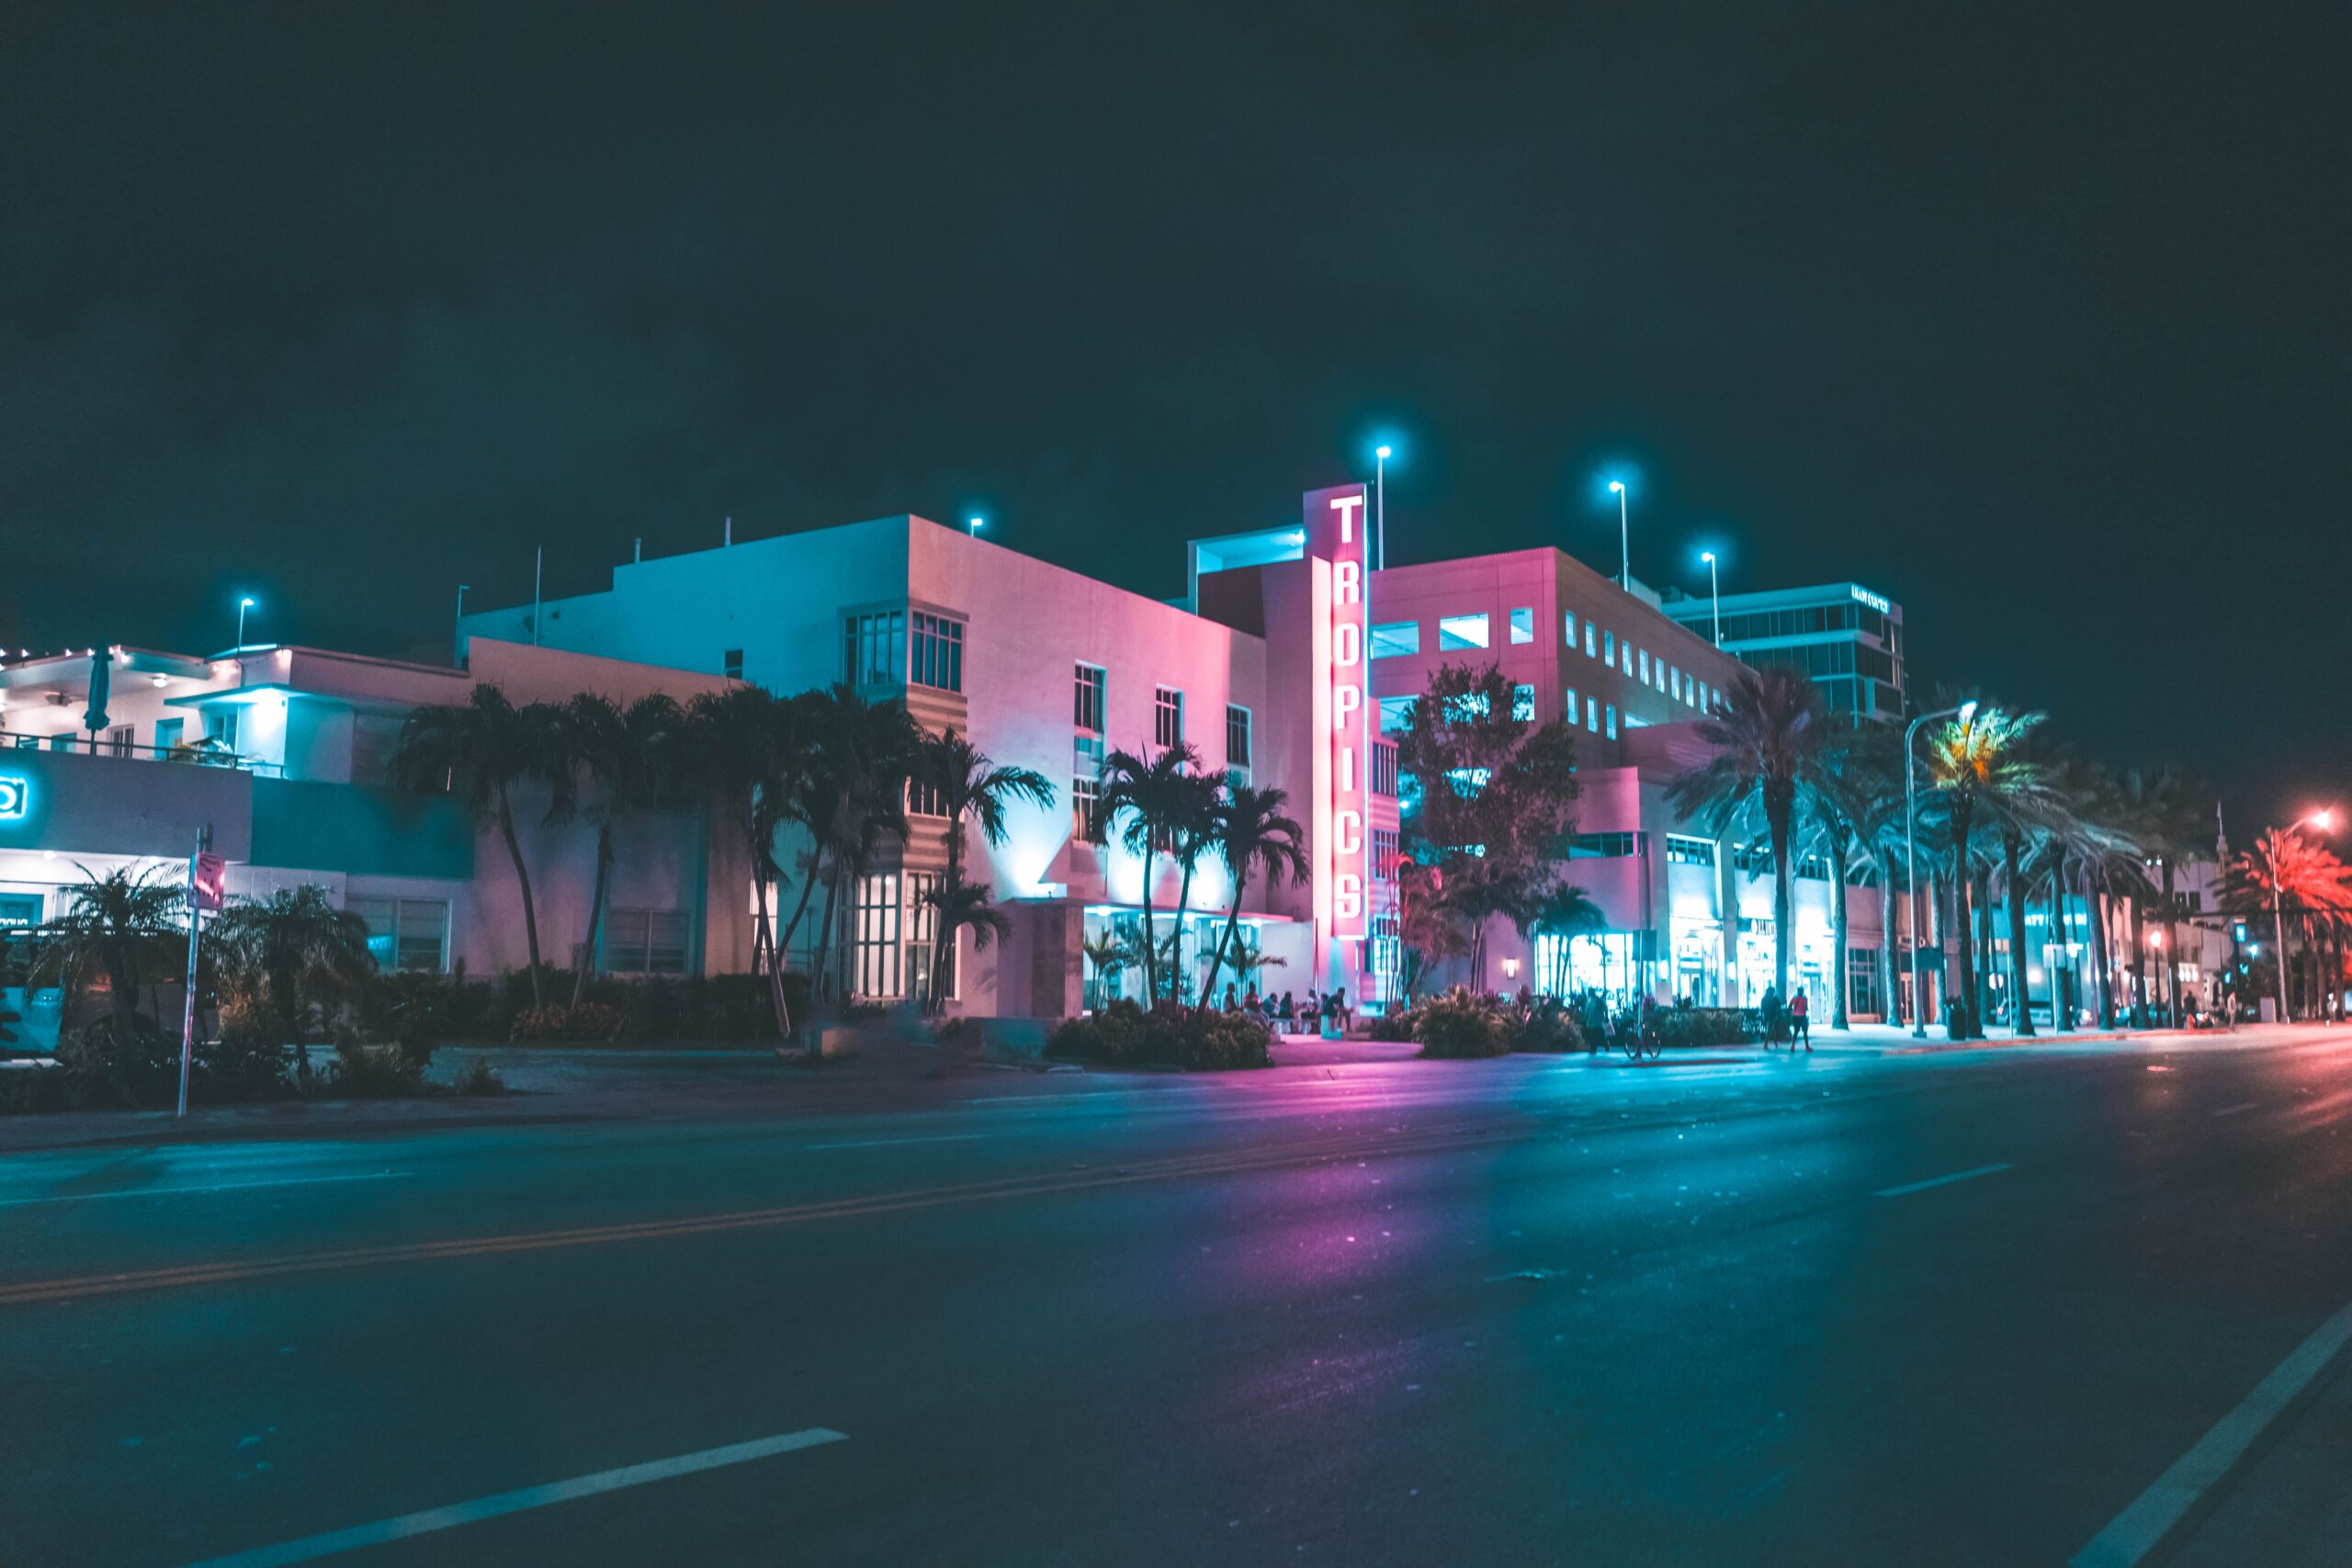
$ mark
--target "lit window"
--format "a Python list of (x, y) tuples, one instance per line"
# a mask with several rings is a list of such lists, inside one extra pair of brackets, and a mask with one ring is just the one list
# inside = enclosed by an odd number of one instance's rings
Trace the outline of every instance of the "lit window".
[(1072, 784), (1073, 819), (1072, 829), (1075, 837), (1081, 841), (1098, 844), (1104, 842), (1106, 823), (1102, 803), (1100, 780), (1093, 772), (1085, 772), (1074, 778)]
[(1598, 733), (1600, 722), (1598, 698), (1589, 696), (1586, 700), (1586, 727), (1589, 732)]
[(1387, 829), (1373, 829), (1370, 834), (1373, 880), (1384, 882), (1394, 880), (1398, 850), (1398, 830)]
[(1645, 686), (1650, 681), (1650, 660), (1646, 650), (1638, 650), (1638, 678)]
[(1614, 705), (1609, 705), (1604, 708), (1605, 728), (1605, 735), (1611, 739), (1617, 738), (1618, 731), (1617, 710)]
[(1621, 661), (1625, 675), (1632, 676), (1634, 672), (1634, 647), (1629, 640), (1621, 646)]
[(1513, 608), (1509, 613), (1509, 639), (1511, 644), (1532, 644), (1534, 640), (1533, 616), (1532, 608)]
[(1246, 774), (1251, 764), (1251, 736), (1250, 709), (1237, 705), (1228, 705), (1227, 712), (1226, 739), (1227, 769)]
[(1410, 696), (1379, 698), (1379, 731), (1385, 735), (1402, 732), (1409, 728), (1415, 698)]
[(1573, 728), (1578, 724), (1580, 716), (1577, 693), (1571, 688), (1566, 690), (1564, 708), (1566, 724)]
[(1602, 661), (1614, 665), (1616, 655), (1616, 644), (1613, 632), (1604, 632), (1602, 639)]
[(1488, 615), (1481, 614), (1442, 617), (1439, 623), (1439, 647), (1441, 650), (1474, 648), (1484, 649), (1490, 645)]
[(854, 686), (899, 683), (903, 678), (904, 612), (892, 611), (845, 617), (843, 679)]
[(1666, 853), (1668, 863), (1713, 868), (1714, 863), (1714, 845), (1712, 840), (1702, 838), (1670, 834), (1666, 837)]
[(1577, 621), (1573, 612), (1565, 612), (1564, 616), (1565, 646), (1572, 651), (1577, 647)]
[(1183, 741), (1183, 693), (1172, 689), (1160, 687), (1156, 689), (1154, 709), (1154, 733), (1155, 744), (1164, 749), (1181, 745)]
[(961, 622), (922, 612), (912, 614), (912, 659), (910, 678), (913, 684), (952, 692), (960, 692), (965, 628)]
[(599, 931), (600, 970), (616, 974), (682, 975), (686, 971), (687, 919), (684, 910), (635, 908), (616, 907), (607, 912)]
[(1106, 671), (1101, 668), (1079, 663), (1075, 668), (1074, 698), (1074, 726), (1077, 729), (1100, 735), (1105, 728)]
[(382, 897), (345, 897), (345, 911), (360, 916), (368, 930), (368, 945), (380, 969), (440, 973), (447, 970), (450, 905), (447, 900)]
[(1416, 655), (1419, 650), (1419, 627), (1417, 620), (1374, 625), (1370, 631), (1370, 657), (1375, 660), (1392, 657)]
[(1535, 712), (1535, 688), (1531, 684), (1515, 684), (1513, 690), (1511, 716), (1515, 721), (1532, 722)]
[(1584, 652), (1588, 658), (1595, 656), (1595, 627), (1588, 619), (1584, 631)]

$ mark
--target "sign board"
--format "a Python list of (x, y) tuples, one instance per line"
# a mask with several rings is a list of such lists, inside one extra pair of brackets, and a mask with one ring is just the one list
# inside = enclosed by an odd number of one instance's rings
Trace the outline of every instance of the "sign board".
[(1303, 500), (1306, 555), (1331, 562), (1329, 639), (1328, 694), (1331, 833), (1325, 850), (1331, 886), (1332, 938), (1360, 939), (1369, 935), (1367, 899), (1370, 716), (1368, 695), (1368, 536), (1370, 519), (1368, 487), (1358, 483), (1306, 492)]
[(0, 773), (0, 820), (22, 819), (27, 816), (29, 803), (30, 782), (22, 775)]
[(1886, 598), (1853, 584), (1849, 585), (1853, 599), (1883, 614), (1891, 614), (1892, 608), (1891, 602)]
[(225, 906), (225, 861), (221, 856), (199, 852), (194, 858), (193, 883), (196, 908), (207, 911), (220, 911)]

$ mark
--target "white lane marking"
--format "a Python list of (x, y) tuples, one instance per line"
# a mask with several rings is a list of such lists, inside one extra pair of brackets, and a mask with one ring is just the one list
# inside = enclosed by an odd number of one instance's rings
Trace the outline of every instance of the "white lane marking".
[(2013, 1168), (2012, 1163), (2003, 1162), (1878, 1190), (1872, 1195), (1883, 1198), (1895, 1197), (1985, 1176)]
[(2339, 1309), (2281, 1362), (2242, 1403), (2223, 1417), (2070, 1561), (2070, 1568), (2124, 1568), (2142, 1562), (2177, 1537), (2202, 1500), (2227, 1480), (2265, 1430), (2298, 1406), (2352, 1337), (2352, 1303)]
[(2259, 1102), (2245, 1102), (2216, 1111), (2211, 1114), (2216, 1118), (2224, 1117), (2258, 1108)]
[(857, 1148), (980, 1140), (990, 1136), (988, 1133), (896, 1137), (810, 1145), (806, 1146), (811, 1151)]
[(845, 1434), (818, 1427), (658, 1461), (622, 1467), (558, 1483), (522, 1489), (209, 1560), (189, 1568), (278, 1568), (506, 1515), (843, 1440)]
[(256, 1189), (383, 1179), (408, 1176), (413, 1173), (405, 1171), (383, 1171), (365, 1173), (268, 1179), (190, 1186), (169, 1186), (96, 1192), (0, 1200), (0, 1207), (75, 1201), (212, 1193)]

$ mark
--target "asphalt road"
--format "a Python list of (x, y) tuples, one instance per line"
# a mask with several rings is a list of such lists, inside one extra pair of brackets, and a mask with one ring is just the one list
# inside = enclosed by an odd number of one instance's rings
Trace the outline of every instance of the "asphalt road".
[[(0, 1564), (545, 1563), (2022, 1563), (2067, 1562), (2352, 1299), (2352, 1040), (2301, 1032), (2291, 1045), (2148, 1045), (1640, 1067), (1556, 1059), (1392, 1065), (1199, 1079), (1058, 1077), (979, 1099), (950, 1083), (925, 1107), (17, 1153), (0, 1163)], [(2341, 1489), (2278, 1483), (2254, 1536), (2337, 1562)]]

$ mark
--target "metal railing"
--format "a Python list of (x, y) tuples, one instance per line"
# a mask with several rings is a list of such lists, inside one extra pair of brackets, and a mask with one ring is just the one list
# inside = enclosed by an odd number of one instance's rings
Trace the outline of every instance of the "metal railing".
[(227, 747), (203, 741), (184, 743), (166, 748), (119, 740), (105, 733), (72, 732), (40, 735), (0, 728), (0, 755), (12, 749), (232, 769), (271, 777), (283, 776), (282, 766), (252, 759)]

